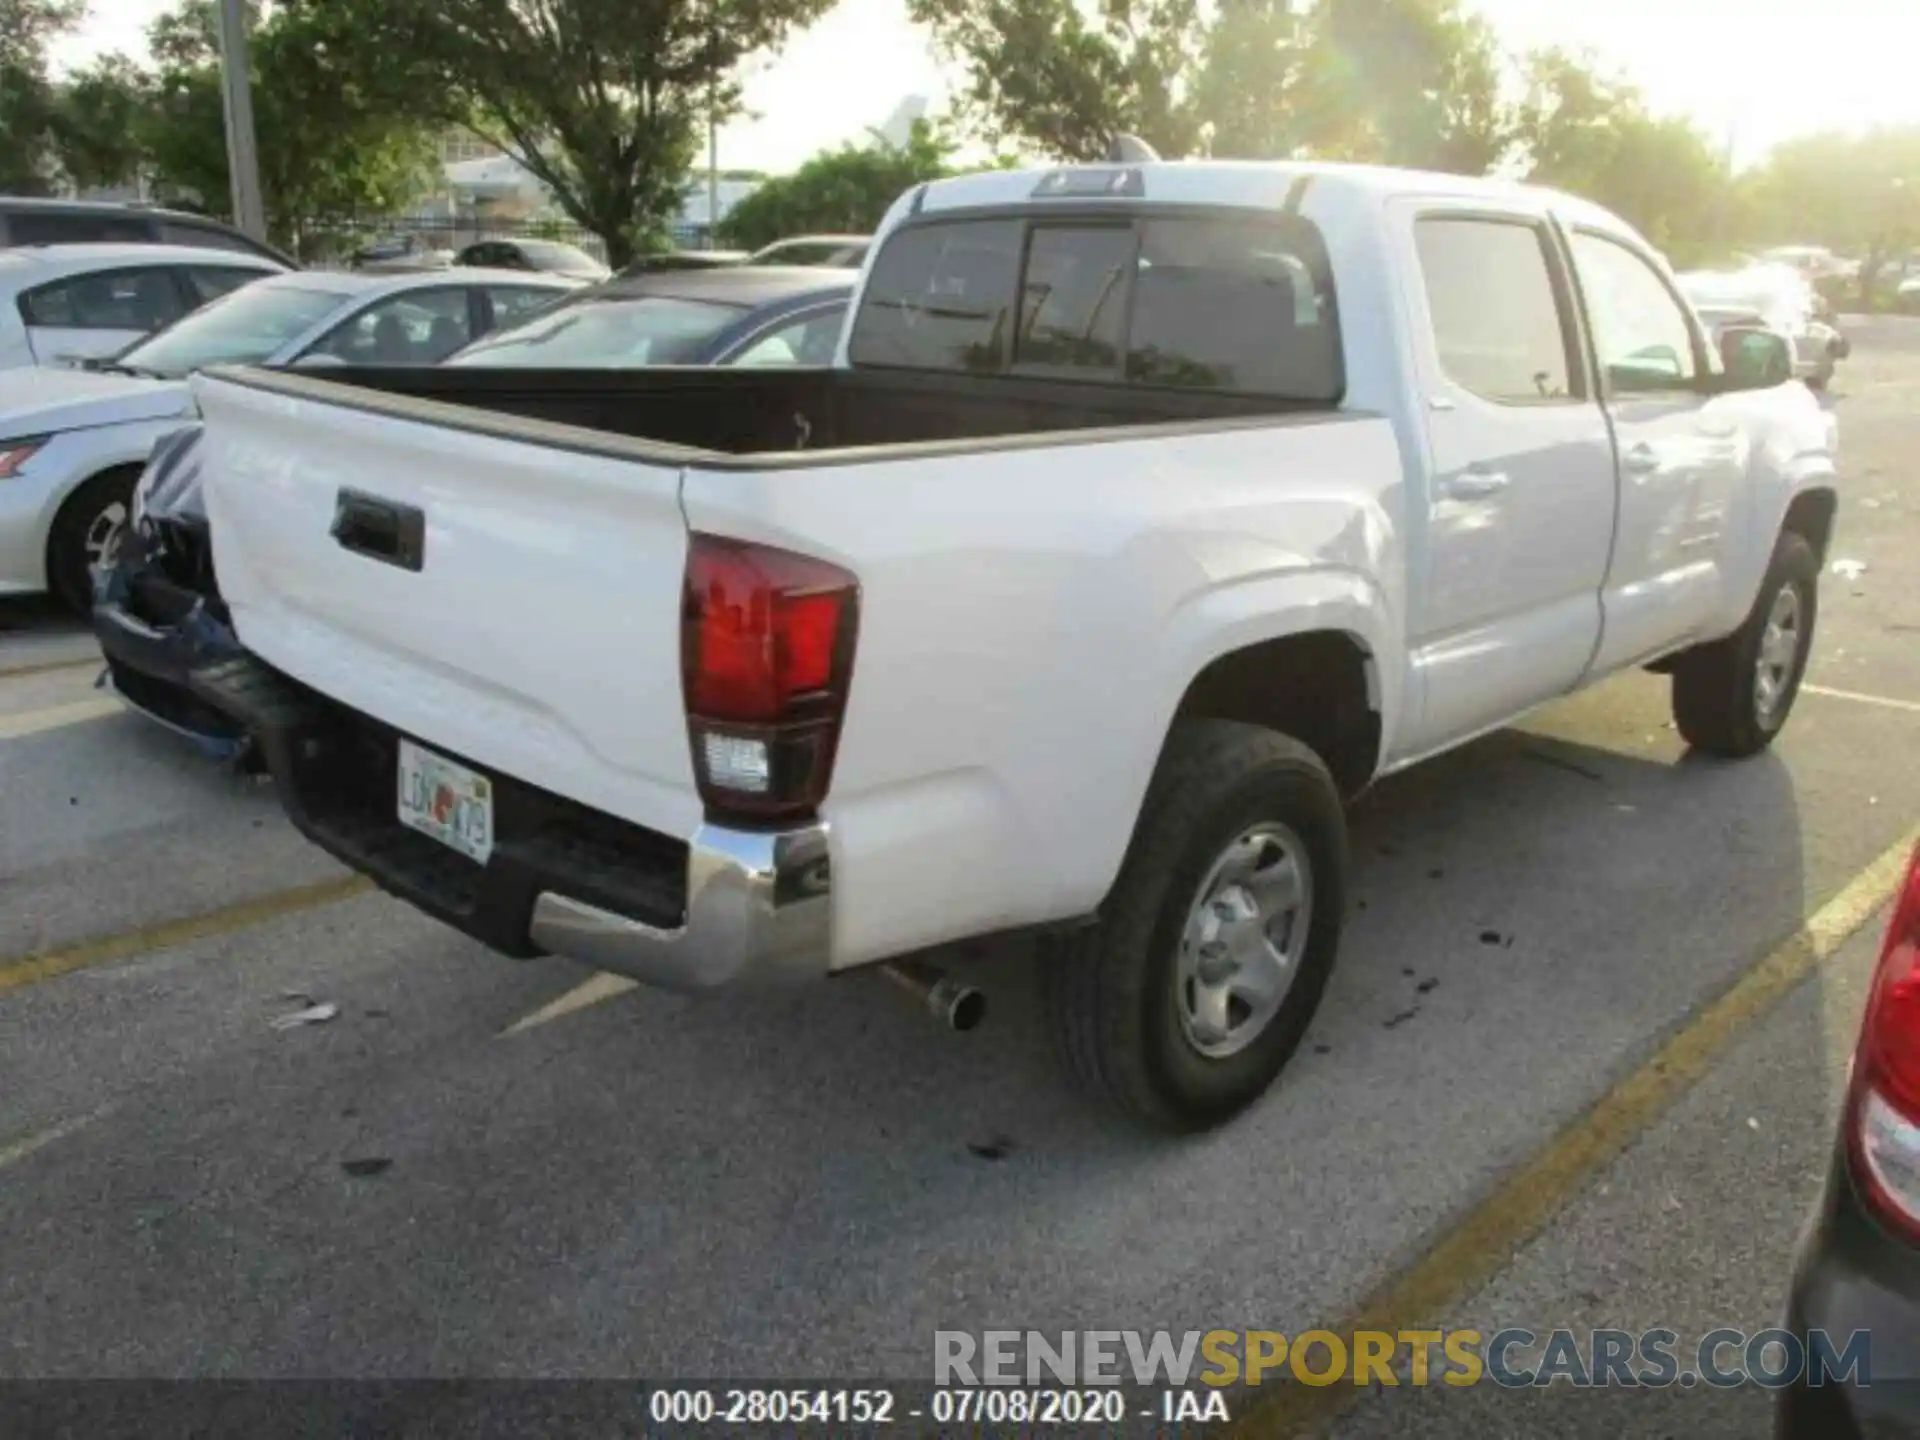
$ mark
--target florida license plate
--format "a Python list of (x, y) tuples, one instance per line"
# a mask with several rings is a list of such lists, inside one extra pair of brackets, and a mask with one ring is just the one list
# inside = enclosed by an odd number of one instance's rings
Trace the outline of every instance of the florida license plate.
[(485, 865), (493, 848), (493, 797), (488, 777), (402, 738), (398, 745), (398, 819), (404, 824)]

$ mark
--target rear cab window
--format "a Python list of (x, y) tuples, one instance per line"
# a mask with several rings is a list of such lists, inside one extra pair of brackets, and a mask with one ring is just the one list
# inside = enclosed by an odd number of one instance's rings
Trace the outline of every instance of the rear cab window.
[(1269, 396), (1330, 404), (1342, 397), (1344, 382), (1336, 309), (1323, 241), (1313, 224), (1295, 215), (1230, 211), (1163, 214), (1138, 210), (1076, 214), (1024, 211), (1018, 216), (910, 222), (888, 238), (875, 260), (848, 345), (854, 365), (987, 374), (1017, 374)]

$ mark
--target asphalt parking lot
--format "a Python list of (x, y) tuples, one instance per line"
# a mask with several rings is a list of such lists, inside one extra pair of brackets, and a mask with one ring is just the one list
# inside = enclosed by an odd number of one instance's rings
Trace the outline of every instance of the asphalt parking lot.
[[(1238, 1123), (1194, 1141), (1149, 1140), (1088, 1111), (1055, 1075), (1023, 951), (970, 961), (992, 1010), (973, 1035), (938, 1032), (882, 984), (857, 976), (795, 998), (700, 1000), (608, 987), (565, 961), (508, 962), (357, 883), (290, 831), (266, 786), (217, 767), (94, 692), (87, 640), (37, 604), (0, 609), (0, 1376), (449, 1376), (924, 1377), (936, 1329), (1310, 1329), (1399, 1294), (1433, 1322), (1761, 1328), (1778, 1314), (1793, 1235), (1825, 1164), (1831, 1112), (1880, 923), (1869, 873), (1920, 822), (1920, 474), (1920, 321), (1853, 322), (1856, 352), (1837, 385), (1845, 489), (1833, 558), (1864, 562), (1856, 579), (1826, 576), (1809, 687), (1773, 754), (1736, 766), (1689, 758), (1669, 723), (1666, 680), (1634, 673), (1376, 789), (1354, 814), (1355, 901), (1339, 970), (1307, 1044), (1275, 1093)], [(1512, 1182), (1753, 969), (1802, 936), (1811, 916), (1826, 926), (1805, 975), (1726, 1029), (1698, 1088), (1632, 1119), (1586, 1167), (1557, 1174), (1569, 1198), (1540, 1233), (1515, 1218), (1450, 1273), (1420, 1269), (1441, 1242), (1511, 1199)], [(1477, 1392), (1361, 1406), (1350, 1433), (1640, 1432), (1600, 1400), (1561, 1399), (1550, 1416)], [(1753, 1433), (1765, 1397), (1743, 1391), (1687, 1418), (1690, 1429)], [(278, 1030), (271, 1022), (311, 1003), (338, 1006), (327, 1022)]]

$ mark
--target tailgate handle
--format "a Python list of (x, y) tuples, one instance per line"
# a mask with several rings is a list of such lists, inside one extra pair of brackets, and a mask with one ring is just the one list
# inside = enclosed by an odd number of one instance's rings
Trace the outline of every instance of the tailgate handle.
[(329, 532), (342, 548), (417, 573), (423, 564), (425, 522), (423, 510), (344, 487), (337, 492), (335, 515)]

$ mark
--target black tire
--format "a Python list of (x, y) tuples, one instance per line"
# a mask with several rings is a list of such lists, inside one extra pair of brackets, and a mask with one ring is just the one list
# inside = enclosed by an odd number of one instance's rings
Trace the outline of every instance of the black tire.
[[(90, 616), (93, 606), (92, 551), (89, 546), (98, 526), (107, 523), (117, 506), (122, 534), (129, 518), (133, 488), (139, 476), (138, 468), (129, 467), (103, 472), (84, 483), (70, 495), (57, 514), (50, 531), (47, 559), (50, 588), (59, 600), (82, 617)], [(117, 551), (118, 537), (112, 540), (112, 551)]]
[[(1727, 758), (1747, 758), (1766, 749), (1784, 725), (1797, 696), (1810, 652), (1817, 617), (1819, 562), (1807, 538), (1789, 530), (1781, 533), (1754, 607), (1740, 629), (1722, 640), (1687, 651), (1679, 657), (1672, 674), (1672, 705), (1677, 728), (1690, 745), (1704, 752)], [(1782, 590), (1792, 586), (1798, 602), (1797, 648), (1776, 702), (1763, 712), (1757, 691), (1762, 642)]]
[[(1083, 1088), (1136, 1120), (1164, 1130), (1197, 1131), (1227, 1120), (1268, 1090), (1299, 1044), (1319, 1003), (1337, 952), (1343, 916), (1347, 858), (1345, 819), (1337, 786), (1322, 759), (1295, 739), (1253, 726), (1211, 720), (1179, 723), (1170, 737), (1147, 795), (1127, 857), (1097, 924), (1050, 937), (1043, 943), (1046, 1004), (1068, 1068)], [(1181, 1019), (1179, 964), (1183, 931), (1203, 881), (1235, 840), (1262, 824), (1282, 826), (1303, 845), (1309, 864), (1311, 902), (1304, 948), (1279, 1008), (1237, 1053), (1213, 1059), (1195, 1045)]]

